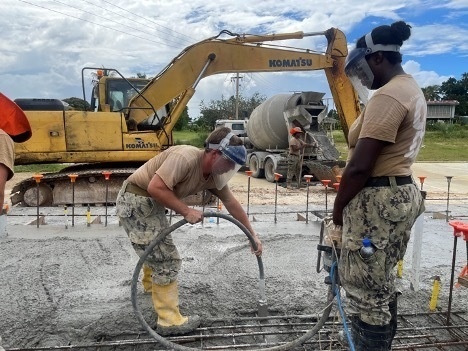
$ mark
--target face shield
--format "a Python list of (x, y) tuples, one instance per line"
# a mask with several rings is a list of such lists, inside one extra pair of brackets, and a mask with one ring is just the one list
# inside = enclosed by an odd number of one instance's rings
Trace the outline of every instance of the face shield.
[(366, 104), (369, 97), (369, 89), (372, 89), (374, 81), (374, 75), (367, 62), (366, 56), (379, 51), (396, 52), (400, 52), (400, 46), (395, 44), (383, 45), (385, 44), (374, 44), (372, 34), (370, 33), (365, 35), (366, 48), (354, 48), (348, 55), (345, 62), (345, 72), (359, 96), (362, 102)]
[(361, 101), (365, 104), (367, 103), (369, 96), (369, 89), (371, 89), (374, 79), (374, 75), (367, 62), (366, 58), (365, 58), (369, 51), (365, 48), (354, 48), (348, 55), (345, 62), (345, 72), (351, 83), (358, 94)]
[(213, 163), (211, 172), (217, 189), (220, 191), (245, 163), (247, 153), (244, 145), (229, 145), (229, 141), (234, 134), (230, 133), (218, 144), (208, 144), (209, 149), (217, 150), (219, 154)]

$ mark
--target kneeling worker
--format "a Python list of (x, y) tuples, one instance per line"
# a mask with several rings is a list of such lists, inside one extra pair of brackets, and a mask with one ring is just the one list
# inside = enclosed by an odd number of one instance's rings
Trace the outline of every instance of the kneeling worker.
[[(137, 254), (141, 256), (159, 231), (169, 226), (165, 213), (167, 208), (183, 216), (188, 223), (194, 224), (203, 220), (203, 212), (189, 207), (180, 199), (207, 189), (220, 199), (230, 214), (244, 225), (252, 234), (257, 245), (256, 252), (252, 247), (252, 252), (259, 257), (262, 253), (262, 244), (252, 227), (247, 215), (226, 184), (246, 161), (246, 150), (240, 138), (231, 133), (229, 128), (224, 127), (215, 130), (207, 137), (204, 150), (188, 145), (173, 146), (154, 157), (134, 172), (124, 183), (118, 195), (116, 208), (117, 214)], [(154, 308), (158, 315), (156, 331), (162, 336), (183, 334), (194, 330), (200, 325), (199, 316), (182, 316), (179, 310), (177, 276), (181, 266), (181, 259), (170, 233), (153, 251), (148, 257), (143, 269), (143, 284), (146, 291), (151, 291)]]

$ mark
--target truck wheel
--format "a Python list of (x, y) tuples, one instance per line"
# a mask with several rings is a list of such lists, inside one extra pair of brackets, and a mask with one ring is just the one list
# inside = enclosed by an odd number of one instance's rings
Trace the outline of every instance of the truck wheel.
[(274, 172), (275, 174), (276, 168), (274, 162), (271, 158), (268, 158), (265, 162), (264, 171), (265, 175), (265, 179), (269, 182), (273, 182), (272, 183), (275, 181), (275, 177)]
[(263, 178), (264, 176), (264, 170), (260, 168), (260, 163), (257, 156), (256, 155), (252, 155), (250, 158), (249, 163), (249, 168), (253, 173), (252, 172), (252, 177), (257, 178)]

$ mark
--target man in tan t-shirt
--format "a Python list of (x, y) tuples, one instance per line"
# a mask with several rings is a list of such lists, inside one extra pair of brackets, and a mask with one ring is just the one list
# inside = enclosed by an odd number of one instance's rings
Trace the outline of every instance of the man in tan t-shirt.
[[(122, 224), (137, 254), (141, 256), (159, 231), (169, 226), (166, 217), (166, 207), (183, 216), (187, 222), (193, 224), (202, 221), (204, 214), (199, 210), (188, 206), (180, 199), (203, 190), (208, 190), (219, 197), (230, 214), (247, 228), (253, 236), (256, 244), (256, 248), (251, 250), (259, 257), (262, 253), (262, 244), (252, 227), (245, 212), (228, 187), (227, 183), (245, 161), (246, 151), (241, 139), (234, 135), (229, 128), (224, 127), (215, 130), (208, 136), (204, 150), (188, 145), (173, 146), (148, 161), (125, 181), (118, 196), (116, 210)], [(146, 292), (152, 291), (153, 305), (158, 315), (157, 332), (164, 336), (188, 333), (198, 327), (200, 321), (198, 316), (183, 317), (179, 311), (177, 277), (181, 264), (181, 259), (169, 233), (148, 257), (143, 268), (143, 286)]]

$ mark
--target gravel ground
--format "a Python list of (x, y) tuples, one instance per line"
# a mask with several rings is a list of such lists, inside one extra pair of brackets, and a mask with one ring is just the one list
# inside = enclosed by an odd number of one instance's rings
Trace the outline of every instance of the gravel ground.
[[(108, 208), (108, 226), (104, 225), (104, 207), (92, 208), (92, 220), (101, 215), (101, 222), (87, 226), (85, 207), (76, 207), (73, 227), (69, 216), (67, 230), (62, 208), (40, 208), (40, 215), (45, 217), (45, 224), (35, 225), (36, 209), (13, 208), (8, 217), (8, 236), (0, 239), (0, 334), (5, 348), (42, 347), (82, 343), (137, 333), (142, 329), (134, 315), (130, 299), (130, 284), (137, 257), (115, 216), (113, 207)], [(324, 307), (327, 288), (324, 282), (326, 272), (316, 273), (317, 251), (320, 223), (314, 213), (322, 215), (332, 204), (334, 193), (329, 190), (327, 194), (328, 203), (325, 207), (325, 189), (319, 185), (310, 185), (308, 206), (306, 189), (291, 191), (279, 187), (275, 197), (275, 185), (252, 179), (251, 190), (248, 197), (250, 217), (264, 244), (263, 264), (265, 268), (266, 296), (269, 310), (276, 314), (316, 314)], [(204, 224), (185, 225), (173, 234), (183, 260), (182, 270), (179, 277), (181, 310), (187, 314), (198, 314), (205, 318), (249, 315), (256, 311), (259, 297), (258, 270), (257, 260), (251, 253), (245, 236), (235, 225), (223, 220), (211, 222), (207, 218)], [(427, 313), (434, 275), (440, 276), (441, 282), (438, 310), (447, 311), (453, 246), (453, 231), (446, 221), (446, 193), (430, 193), (435, 200), (428, 200), (422, 224), (423, 229), (419, 287), (417, 291), (411, 289), (414, 275), (412, 238), (404, 262), (404, 275), (397, 283), (403, 294), (399, 304), (401, 313)], [(466, 193), (457, 192), (450, 201), (450, 218), (466, 220), (468, 205)], [(241, 174), (236, 177), (232, 187), (242, 204), (247, 207), (247, 178)], [(468, 288), (454, 288), (452, 309), (465, 310), (468, 305)], [(147, 321), (154, 321), (155, 317), (149, 296), (144, 294), (139, 286), (138, 298)], [(459, 239), (455, 272), (459, 273), (466, 263), (466, 248)], [(304, 220), (306, 205), (310, 211), (307, 224)]]

